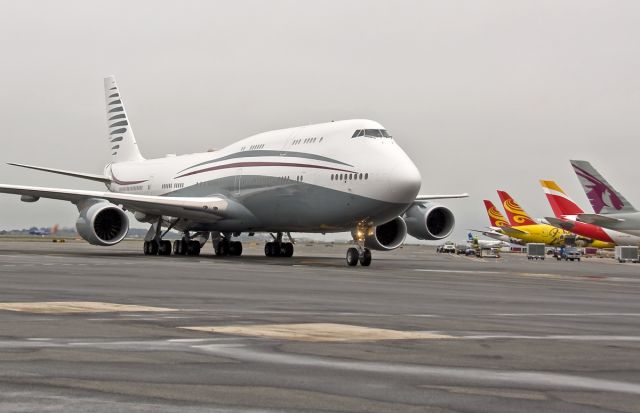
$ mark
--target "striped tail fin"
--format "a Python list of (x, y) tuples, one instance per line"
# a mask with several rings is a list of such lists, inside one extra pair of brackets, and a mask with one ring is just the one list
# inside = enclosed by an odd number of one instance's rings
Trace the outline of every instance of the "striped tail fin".
[(489, 217), (491, 227), (504, 227), (509, 225), (506, 219), (490, 200), (483, 200), (484, 204), (487, 211)]
[(553, 181), (547, 180), (540, 180), (541, 184), (555, 216), (559, 218), (569, 215), (577, 215), (585, 212), (560, 188), (558, 184)]
[(519, 205), (508, 193), (504, 191), (498, 190), (498, 194), (500, 198), (510, 223), (512, 226), (529, 225), (535, 225), (537, 224)]
[(113, 163), (132, 161), (140, 161), (144, 159), (140, 153), (128, 118), (114, 76), (109, 76), (104, 79), (104, 85), (106, 105), (109, 143)]

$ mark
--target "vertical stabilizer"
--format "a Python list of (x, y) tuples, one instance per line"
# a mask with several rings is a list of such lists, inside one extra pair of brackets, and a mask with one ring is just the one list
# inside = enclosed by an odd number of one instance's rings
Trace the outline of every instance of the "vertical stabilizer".
[(576, 215), (584, 213), (584, 212), (559, 186), (555, 181), (545, 180), (540, 180), (541, 184), (555, 216), (559, 218), (569, 215)]
[(144, 159), (140, 153), (118, 88), (114, 76), (109, 76), (104, 79), (104, 85), (106, 105), (108, 132), (108, 142), (113, 163), (132, 161), (140, 161)]
[(571, 163), (578, 178), (596, 214), (606, 214), (622, 212), (635, 212), (636, 210), (618, 191), (613, 188), (599, 172), (587, 161), (571, 160)]
[(502, 203), (509, 221), (512, 226), (529, 225), (537, 225), (538, 223), (533, 220), (519, 205), (508, 193), (504, 191), (499, 190), (497, 191)]
[(490, 200), (484, 200), (484, 204), (487, 211), (489, 217), (491, 227), (504, 227), (509, 225), (506, 219)]

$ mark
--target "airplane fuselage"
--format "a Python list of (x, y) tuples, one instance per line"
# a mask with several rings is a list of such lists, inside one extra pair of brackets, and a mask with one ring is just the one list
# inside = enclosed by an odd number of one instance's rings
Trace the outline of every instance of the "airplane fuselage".
[(216, 151), (129, 162), (112, 163), (106, 166), (104, 175), (111, 176), (113, 183), (106, 185), (110, 191), (145, 195), (188, 197), (202, 197), (222, 195), (235, 203), (241, 217), (235, 219), (177, 223), (176, 228), (189, 230), (334, 232), (351, 230), (357, 222), (368, 222), (375, 225), (384, 223), (400, 215), (413, 203), (421, 185), (421, 176), (412, 161), (391, 137), (352, 137), (357, 130), (385, 130), (378, 122), (366, 120), (347, 120), (266, 132), (249, 137)]

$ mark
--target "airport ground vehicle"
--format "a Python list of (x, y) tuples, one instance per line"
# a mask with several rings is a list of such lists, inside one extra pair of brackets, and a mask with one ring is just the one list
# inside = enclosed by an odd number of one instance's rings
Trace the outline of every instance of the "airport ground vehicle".
[(632, 262), (636, 263), (640, 262), (639, 252), (639, 248), (636, 246), (616, 246), (615, 249), (614, 257), (617, 261), (621, 263), (626, 262)]
[(557, 260), (574, 261), (574, 260), (581, 261), (581, 254), (580, 250), (576, 247), (565, 247), (554, 250), (554, 256)]
[(531, 260), (534, 259), (538, 259), (545, 260), (545, 255), (546, 245), (543, 243), (527, 243), (526, 245), (527, 255), (527, 259)]
[(456, 253), (456, 245), (452, 242), (445, 242), (444, 244), (439, 246), (436, 251), (439, 253)]

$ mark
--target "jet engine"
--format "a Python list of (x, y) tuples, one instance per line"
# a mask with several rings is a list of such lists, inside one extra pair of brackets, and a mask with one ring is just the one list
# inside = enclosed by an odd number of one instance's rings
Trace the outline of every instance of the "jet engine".
[(370, 233), (365, 236), (365, 247), (376, 250), (386, 251), (396, 249), (402, 245), (407, 235), (407, 226), (402, 217), (397, 217), (392, 220), (384, 224), (374, 227)]
[(455, 222), (454, 216), (450, 209), (435, 203), (426, 202), (424, 203), (417, 203), (412, 206), (406, 211), (404, 216), (409, 234), (417, 239), (426, 240), (437, 240), (445, 238), (450, 235), (453, 230)]
[(129, 227), (129, 222), (128, 218), (123, 210), (115, 205), (105, 201), (94, 203), (80, 208), (80, 214), (76, 224), (76, 228), (80, 236), (89, 243), (93, 245), (108, 246), (114, 245), (120, 242), (127, 235)]

